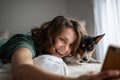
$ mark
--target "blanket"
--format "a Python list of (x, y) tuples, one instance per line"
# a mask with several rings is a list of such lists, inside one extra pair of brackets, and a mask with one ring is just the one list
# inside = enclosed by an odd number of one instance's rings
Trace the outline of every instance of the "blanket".
[(61, 75), (67, 76), (68, 74), (67, 66), (66, 65), (61, 58), (56, 57), (51, 55), (43, 55), (39, 56), (33, 59), (34, 64), (50, 72), (55, 73)]

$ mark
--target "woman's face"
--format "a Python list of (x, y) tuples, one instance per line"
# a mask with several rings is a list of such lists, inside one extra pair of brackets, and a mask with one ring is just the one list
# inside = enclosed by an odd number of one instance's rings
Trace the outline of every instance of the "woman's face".
[(55, 56), (61, 58), (65, 56), (70, 53), (71, 53), (71, 52), (73, 49), (73, 43), (75, 42), (77, 35), (76, 37), (75, 31), (71, 28), (65, 28), (67, 29), (63, 30), (63, 32), (58, 35), (55, 39), (55, 43), (53, 45), (49, 50), (49, 52), (50, 54)]

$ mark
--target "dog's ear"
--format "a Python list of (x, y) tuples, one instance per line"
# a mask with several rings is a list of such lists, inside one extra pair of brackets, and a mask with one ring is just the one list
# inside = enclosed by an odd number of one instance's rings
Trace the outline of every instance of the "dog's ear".
[(96, 44), (103, 38), (105, 34), (100, 35), (95, 37), (94, 38)]

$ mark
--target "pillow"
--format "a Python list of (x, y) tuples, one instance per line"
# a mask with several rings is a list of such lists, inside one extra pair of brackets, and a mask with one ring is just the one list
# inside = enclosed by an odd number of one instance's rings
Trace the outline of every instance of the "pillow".
[(5, 31), (0, 32), (0, 40), (4, 40), (8, 39), (9, 35), (9, 31), (7, 30)]
[(48, 70), (47, 71), (61, 75), (67, 76), (68, 74), (67, 66), (66, 65), (61, 58), (56, 57), (51, 55), (41, 55), (33, 59), (34, 64), (44, 69), (44, 70)]

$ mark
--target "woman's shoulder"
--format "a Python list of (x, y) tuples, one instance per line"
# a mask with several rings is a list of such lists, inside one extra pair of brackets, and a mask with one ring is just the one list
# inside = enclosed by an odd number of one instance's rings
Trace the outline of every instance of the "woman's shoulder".
[(15, 34), (11, 37), (33, 37), (29, 34), (17, 33), (18, 34)]
[(12, 36), (11, 36), (9, 40), (21, 40), (19, 41), (24, 40), (27, 41), (25, 40), (33, 41), (33, 39), (31, 35), (27, 34), (23, 34), (19, 33), (20, 34), (16, 34)]
[[(4, 52), (3, 53), (7, 52), (8, 54), (12, 54), (17, 48), (24, 47), (28, 48), (32, 53), (33, 57), (36, 56), (37, 53), (36, 52), (35, 45), (33, 40), (31, 36), (27, 34), (16, 34), (11, 37), (2, 45), (1, 50), (2, 52), (0, 53)], [(9, 55), (9, 57), (10, 57), (10, 56)]]

